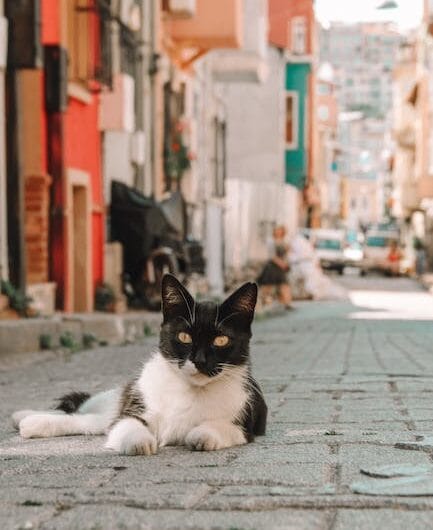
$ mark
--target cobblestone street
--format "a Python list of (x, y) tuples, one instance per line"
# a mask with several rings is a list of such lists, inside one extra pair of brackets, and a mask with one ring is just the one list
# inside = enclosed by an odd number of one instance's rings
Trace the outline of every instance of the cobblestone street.
[(123, 457), (104, 451), (101, 437), (76, 437), (45, 440), (21, 440), (12, 429), (8, 415), (19, 408), (52, 406), (54, 398), (70, 390), (97, 391), (126, 381), (156, 344), (155, 336), (138, 345), (93, 350), (36, 361), (34, 357), (20, 366), (11, 366), (0, 373), (0, 387), (2, 396), (0, 446), (0, 529), (117, 529), (323, 529), (344, 530), (384, 528), (401, 529), (423, 529), (432, 528), (433, 496), (433, 475), (416, 476), (416, 480), (374, 478), (361, 473), (384, 465), (411, 464), (429, 472), (433, 453), (433, 404), (433, 325), (433, 297), (409, 279), (358, 278), (348, 276), (341, 281), (350, 291), (351, 302), (298, 302), (296, 312), (256, 322), (252, 349), (254, 373), (263, 386), (270, 411), (268, 434), (251, 445), (212, 453), (192, 453), (182, 448), (166, 448), (154, 457)]

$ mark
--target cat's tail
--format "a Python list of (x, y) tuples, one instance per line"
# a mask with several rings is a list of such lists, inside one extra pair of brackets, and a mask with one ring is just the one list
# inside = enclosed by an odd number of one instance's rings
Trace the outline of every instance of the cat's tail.
[(67, 414), (72, 414), (78, 411), (83, 404), (90, 399), (91, 395), (86, 392), (72, 392), (67, 394), (66, 394), (58, 399), (58, 403), (54, 410), (64, 411)]

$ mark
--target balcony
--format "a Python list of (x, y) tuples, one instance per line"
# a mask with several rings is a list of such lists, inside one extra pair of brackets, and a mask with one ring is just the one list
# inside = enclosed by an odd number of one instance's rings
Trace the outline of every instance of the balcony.
[(218, 50), (213, 53), (212, 58), (212, 70), (214, 80), (221, 82), (264, 82), (268, 73), (268, 67), (265, 60), (256, 53), (244, 50), (235, 51), (225, 50)]
[(230, 82), (263, 82), (267, 76), (268, 68), (266, 61), (268, 28), (267, 21), (266, 3), (261, 0), (251, 0), (245, 3), (243, 17), (244, 39), (242, 49), (238, 50), (217, 50), (212, 53), (212, 70), (215, 81)]
[(172, 19), (182, 19), (194, 17), (196, 13), (196, 8), (197, 0), (163, 0), (163, 11), (166, 17)]
[(207, 0), (196, 0), (196, 7), (194, 17), (187, 19), (174, 19), (167, 17), (163, 20), (164, 38), (164, 44), (167, 51), (180, 66), (186, 68), (196, 59), (210, 50), (216, 48), (239, 48), (242, 43), (242, 0), (220, 0), (214, 3)]

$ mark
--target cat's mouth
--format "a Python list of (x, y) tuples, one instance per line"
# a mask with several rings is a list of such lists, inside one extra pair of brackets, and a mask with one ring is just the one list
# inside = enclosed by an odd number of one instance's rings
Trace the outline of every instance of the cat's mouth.
[(218, 368), (211, 372), (207, 372), (205, 373), (199, 370), (194, 363), (188, 360), (183, 365), (180, 369), (182, 373), (193, 385), (198, 386), (203, 386), (214, 380), (221, 372)]

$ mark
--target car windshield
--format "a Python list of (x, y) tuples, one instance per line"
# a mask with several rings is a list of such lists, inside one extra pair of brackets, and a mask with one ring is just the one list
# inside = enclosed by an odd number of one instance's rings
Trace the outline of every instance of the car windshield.
[(382, 236), (368, 236), (366, 244), (370, 247), (386, 247), (388, 244), (388, 239)]
[(316, 249), (329, 250), (340, 250), (341, 248), (341, 243), (339, 240), (335, 239), (317, 239), (315, 243), (315, 247)]

